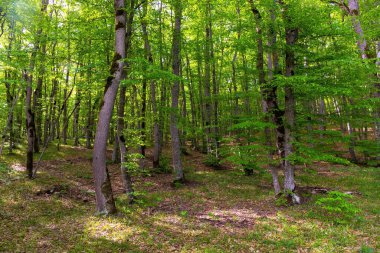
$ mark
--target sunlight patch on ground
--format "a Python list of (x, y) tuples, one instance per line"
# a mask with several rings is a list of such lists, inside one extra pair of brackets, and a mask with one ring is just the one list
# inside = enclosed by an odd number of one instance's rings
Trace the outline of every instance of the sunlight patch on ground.
[(26, 167), (18, 163), (14, 163), (16, 164), (12, 164), (11, 167), (12, 170), (20, 172), (26, 171)]
[(208, 171), (202, 171), (198, 170), (200, 171), (195, 171), (195, 174), (201, 174), (199, 175), (209, 174), (207, 175), (214, 174), (212, 172)]
[(85, 226), (85, 232), (90, 236), (94, 238), (103, 238), (115, 242), (122, 242), (126, 241), (134, 235), (138, 234), (142, 232), (141, 230), (134, 227), (128, 225), (115, 219), (107, 218), (101, 219), (103, 218), (94, 218), (87, 220)]

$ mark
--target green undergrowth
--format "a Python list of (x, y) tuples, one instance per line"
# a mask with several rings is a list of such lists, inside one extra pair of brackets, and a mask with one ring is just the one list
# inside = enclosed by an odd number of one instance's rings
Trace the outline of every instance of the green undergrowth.
[[(324, 252), (377, 252), (379, 248), (379, 220), (380, 210), (378, 194), (380, 190), (380, 176), (377, 168), (365, 168), (349, 166), (329, 167), (329, 174), (318, 173), (319, 167), (296, 170), (296, 185), (326, 187), (340, 193), (314, 195), (303, 205), (284, 207), (278, 207), (275, 202), (269, 173), (256, 174), (252, 176), (246, 176), (239, 170), (201, 170), (189, 157), (185, 162), (187, 182), (179, 187), (170, 187), (171, 175), (159, 174), (135, 178), (136, 203), (130, 206), (126, 197), (118, 194), (115, 199), (120, 214), (109, 217), (100, 217), (95, 214), (90, 157), (91, 151), (84, 149), (77, 149), (62, 145), (59, 152), (54, 145), (46, 152), (45, 161), (50, 166), (47, 170), (42, 166), (35, 180), (28, 180), (25, 176), (25, 172), (12, 169), (14, 164), (23, 165), (22, 154), (5, 155), (0, 162), (0, 252)], [(335, 208), (348, 208), (349, 218), (343, 222), (336, 222), (335, 217), (343, 217)], [(57, 185), (64, 189), (57, 193), (50, 194), (40, 193)], [(119, 166), (110, 166), (111, 173), (119, 172)], [(353, 192), (349, 197), (340, 194), (348, 191)]]

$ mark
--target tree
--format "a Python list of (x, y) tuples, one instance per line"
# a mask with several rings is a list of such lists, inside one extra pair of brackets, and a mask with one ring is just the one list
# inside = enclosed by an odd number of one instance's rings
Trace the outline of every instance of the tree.
[(115, 18), (115, 52), (110, 71), (110, 76), (108, 77), (104, 92), (103, 100), (101, 103), (97, 126), (94, 145), (93, 156), (93, 162), (92, 162), (95, 184), (97, 211), (104, 214), (111, 214), (116, 212), (116, 208), (113, 196), (111, 184), (106, 162), (106, 151), (108, 134), (111, 117), (119, 85), (123, 75), (123, 71), (125, 55), (125, 40), (126, 16), (124, 0), (114, 0)]
[(174, 182), (182, 183), (184, 180), (184, 176), (181, 158), (181, 151), (179, 134), (178, 125), (178, 105), (180, 84), (181, 48), (181, 31), (182, 9), (182, 5), (180, 0), (175, 0), (173, 4), (175, 16), (173, 35), (172, 52), (173, 61), (172, 62), (172, 70), (175, 77), (172, 87), (171, 91), (172, 95), (170, 123), (170, 128), (172, 147), (173, 166), (175, 175), (175, 179)]

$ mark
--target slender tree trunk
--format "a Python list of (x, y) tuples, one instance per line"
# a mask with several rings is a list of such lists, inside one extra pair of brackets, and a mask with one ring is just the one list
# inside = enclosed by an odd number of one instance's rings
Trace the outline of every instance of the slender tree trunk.
[[(235, 51), (232, 62), (232, 80), (233, 90), (234, 102), (233, 107), (234, 105), (234, 110), (232, 110), (233, 115), (232, 118), (234, 119), (232, 123), (235, 124), (237, 123), (237, 117), (239, 113), (239, 97), (237, 85), (236, 71), (236, 67), (237, 57), (238, 56), (237, 51)], [(240, 33), (239, 36), (237, 37), (240, 37)]]
[(56, 97), (59, 83), (56, 77), (57, 76), (56, 55), (56, 48), (57, 42), (55, 41), (53, 45), (52, 53), (53, 63), (52, 61), (53, 66), (52, 71), (53, 71), (55, 76), (53, 80), (52, 81), (52, 88), (49, 99), (49, 106), (47, 106), (47, 108), (45, 118), (44, 142), (44, 147), (47, 147), (49, 143), (55, 136), (55, 109), (57, 105)]
[(206, 16), (208, 21), (206, 23), (206, 30), (205, 53), (204, 57), (205, 61), (205, 78), (204, 82), (205, 116), (205, 123), (207, 143), (207, 153), (211, 155), (213, 151), (212, 138), (212, 130), (211, 125), (212, 109), (211, 86), (211, 54), (210, 56), (211, 48), (211, 29), (210, 25), (211, 11), (211, 5), (210, 0), (208, 0), (206, 8)]
[(93, 163), (92, 163), (95, 182), (95, 186), (97, 211), (101, 213), (107, 214), (116, 212), (116, 208), (113, 196), (111, 184), (108, 171), (106, 164), (106, 151), (108, 134), (110, 122), (117, 92), (123, 73), (123, 61), (125, 57), (126, 18), (125, 5), (124, 0), (114, 0), (115, 14), (115, 54), (111, 66), (110, 75), (107, 79), (107, 83), (105, 87), (103, 100), (100, 107), (99, 118), (96, 131), (93, 154)]
[(27, 138), (28, 142), (27, 153), (27, 164), (26, 164), (28, 176), (30, 179), (33, 178), (33, 157), (34, 141), (35, 135), (34, 116), (31, 105), (32, 97), (32, 76), (26, 73), (25, 72), (24, 77), (27, 84), (26, 93), (25, 107), (26, 119)]
[[(376, 60), (377, 74), (376, 72), (377, 80), (377, 81), (375, 89), (375, 99), (376, 97), (378, 102), (380, 99), (380, 40), (376, 42), (376, 56), (377, 56)], [(377, 141), (378, 139), (377, 146), (379, 151), (380, 149), (380, 106), (379, 101), (376, 107), (375, 108), (375, 112), (376, 110), (377, 117), (375, 117), (376, 129), (376, 134), (375, 132), (376, 138)], [(380, 154), (378, 154), (376, 158), (378, 162), (379, 165), (380, 163)]]
[[(367, 55), (368, 47), (367, 42), (364, 35), (364, 32), (359, 19), (360, 13), (359, 4), (359, 0), (348, 0), (348, 5), (346, 5), (345, 1), (338, 2), (334, 2), (345, 12), (352, 17), (352, 21), (354, 30), (358, 37), (357, 45), (360, 51), (361, 57), (363, 60), (368, 59), (368, 53)], [(377, 105), (374, 109), (375, 127), (375, 137), (378, 143), (380, 143), (380, 106)], [(378, 80), (374, 84), (374, 88), (375, 90), (374, 95), (375, 99), (380, 97), (380, 77), (377, 73)], [(379, 45), (377, 45), (377, 59), (379, 59), (379, 53), (378, 49)], [(380, 161), (380, 156), (378, 158)]]
[(245, 113), (246, 115), (250, 115), (251, 114), (250, 97), (249, 83), (248, 76), (248, 70), (246, 58), (246, 57), (243, 51), (242, 56), (242, 60), (244, 73), (242, 83), (244, 94), (244, 100)]
[(205, 129), (206, 135), (206, 139), (204, 134), (202, 134), (202, 147), (201, 151), (204, 153), (208, 153), (208, 147), (207, 136), (209, 129), (207, 129), (207, 124), (206, 107), (205, 99), (202, 94), (210, 94), (208, 93), (207, 93), (202, 82), (207, 83), (203, 80), (202, 75), (202, 64), (199, 43), (197, 45), (197, 53), (198, 51), (197, 58), (197, 69), (198, 79), (199, 103), (199, 107), (198, 109), (200, 113), (200, 120), (202, 128)]
[[(180, 106), (182, 125), (180, 136), (181, 150), (182, 153), (185, 154), (187, 153), (186, 148), (186, 142), (187, 136), (186, 125), (188, 124), (187, 113), (187, 102), (185, 86), (185, 85), (182, 79), (180, 82), (180, 93), (182, 96)], [(181, 61), (180, 70), (180, 76), (183, 76), (183, 70), (182, 63)]]
[(41, 49), (41, 59), (39, 64), (40, 64), (38, 72), (37, 84), (36, 88), (34, 92), (33, 101), (33, 105), (36, 117), (35, 118), (36, 130), (35, 149), (39, 151), (39, 144), (42, 143), (42, 111), (41, 107), (42, 93), (43, 81), (45, 70), (45, 66), (46, 44), (46, 36), (43, 36)]
[[(67, 62), (68, 60), (66, 74), (65, 85), (63, 93), (63, 105), (62, 105), (64, 109), (63, 112), (63, 121), (66, 122), (68, 121), (67, 108), (67, 90), (69, 83), (71, 60), (70, 47), (71, 46), (70, 41), (70, 27), (68, 30), (68, 40), (67, 49), (68, 51)], [(62, 134), (63, 144), (67, 145), (67, 138), (68, 124), (64, 124)]]
[[(264, 115), (266, 113), (265, 120), (270, 122), (269, 112), (270, 113), (269, 107), (271, 106), (271, 90), (266, 87), (265, 73), (264, 68), (264, 54), (262, 34), (262, 18), (260, 13), (255, 5), (254, 6), (253, 0), (249, 0), (250, 5), (255, 18), (256, 23), (257, 41), (257, 52), (256, 67), (259, 73), (259, 83), (261, 92), (263, 97), (262, 102)], [(265, 127), (265, 132), (266, 144), (268, 148), (268, 154), (269, 166), (271, 171), (274, 189), (276, 195), (280, 193), (281, 189), (279, 182), (278, 176), (278, 172), (277, 168), (273, 164), (273, 156), (271, 136), (269, 127)], [(269, 78), (272, 79), (273, 77), (273, 64), (272, 57), (273, 56), (269, 55), (268, 60), (268, 64), (269, 72), (271, 73)]]
[(142, 92), (141, 97), (142, 95), (141, 114), (141, 121), (140, 125), (141, 131), (141, 138), (142, 144), (140, 147), (140, 151), (141, 155), (145, 157), (146, 146), (145, 141), (146, 143), (146, 109), (147, 99), (146, 95), (147, 91), (147, 81), (144, 77), (144, 79), (142, 83)]
[[(157, 106), (156, 95), (156, 82), (153, 80), (150, 81), (151, 98), (153, 118), (153, 141), (154, 145), (153, 150), (153, 168), (158, 168), (160, 164), (159, 163), (160, 153), (161, 147), (160, 138), (160, 132)], [(154, 65), (153, 57), (150, 44), (149, 37), (147, 29), (147, 25), (145, 20), (146, 14), (146, 10), (147, 6), (145, 4), (144, 9), (144, 16), (141, 22), (142, 26), (144, 42), (145, 53), (148, 60), (150, 64)]]
[(319, 110), (320, 120), (321, 124), (320, 122), (319, 130), (321, 131), (320, 136), (320, 138), (323, 138), (323, 132), (326, 131), (325, 119), (326, 111), (326, 106), (324, 97), (321, 97), (320, 100)]
[(180, 79), (181, 49), (181, 30), (182, 8), (180, 0), (175, 0), (173, 4), (174, 4), (175, 17), (175, 24), (173, 32), (172, 57), (173, 57), (172, 68), (173, 74), (178, 77), (174, 81), (172, 88), (171, 120), (170, 128), (172, 145), (173, 166), (175, 174), (175, 178), (174, 182), (184, 182), (184, 175), (182, 166), (181, 155), (181, 151), (179, 135), (178, 124), (178, 106), (180, 83), (179, 77)]
[(80, 113), (81, 95), (81, 89), (79, 88), (77, 88), (75, 103), (76, 107), (74, 113), (73, 131), (74, 137), (74, 146), (78, 146), (79, 144), (79, 117)]
[[(162, 15), (163, 17), (163, 3), (164, 2), (160, 1), (159, 16), (159, 52), (160, 70), (164, 70), (164, 66), (163, 47), (164, 35), (162, 30), (163, 24)], [(159, 144), (158, 157), (162, 156), (161, 155), (163, 145), (164, 147), (163, 136), (163, 132), (165, 128), (164, 121), (165, 113), (163, 109), (160, 109), (158, 114), (158, 118), (159, 132), (158, 130), (159, 139), (158, 139), (160, 146)], [(163, 82), (161, 82), (160, 95), (160, 103), (159, 101), (160, 108), (164, 108), (164, 102), (166, 99), (166, 87)]]
[[(40, 46), (40, 37), (42, 33), (42, 27), (37, 32), (37, 39), (34, 45), (34, 48), (31, 56), (28, 70), (24, 72), (24, 78), (26, 82), (26, 89), (25, 106), (26, 120), (27, 138), (28, 142), (27, 153), (27, 171), (29, 179), (33, 178), (33, 152), (35, 148), (34, 144), (35, 142), (35, 129), (34, 114), (32, 110), (32, 95), (33, 91), (32, 87), (33, 73), (35, 66), (36, 56)], [(47, 7), (47, 3), (46, 0), (42, 0), (41, 14), (45, 12)]]
[[(295, 98), (294, 91), (292, 86), (286, 83), (285, 88), (285, 139), (284, 145), (285, 159), (283, 160), (284, 166), (284, 172), (285, 178), (284, 185), (284, 189), (287, 193), (291, 193), (295, 190), (294, 170), (294, 166), (289, 158), (293, 153), (293, 146), (295, 126), (295, 115), (296, 111), (295, 107), (296, 103)], [(285, 26), (286, 42), (285, 59), (286, 71), (285, 76), (290, 77), (294, 75), (295, 67), (295, 62), (294, 47), (296, 42), (298, 38), (298, 28), (289, 27), (290, 25), (290, 18), (288, 15), (287, 6), (284, 6), (284, 13), (286, 25)], [(293, 202), (299, 203), (299, 198), (294, 194), (292, 194)]]
[[(198, 126), (196, 118), (197, 118), (196, 107), (195, 109), (194, 87), (190, 62), (188, 55), (187, 53), (186, 56), (186, 70), (189, 88), (190, 101), (191, 113), (191, 124), (193, 128), (197, 128)], [(192, 144), (192, 148), (197, 149), (198, 149), (198, 145), (197, 136), (194, 130), (192, 134), (192, 140), (191, 138)]]
[(213, 132), (213, 144), (214, 154), (217, 159), (219, 156), (218, 151), (219, 153), (219, 139), (218, 106), (218, 95), (219, 91), (218, 86), (216, 72), (216, 61), (214, 55), (214, 47), (213, 38), (212, 21), (211, 10), (211, 6), (210, 4), (209, 15), (210, 15), (209, 20), (209, 31), (210, 55), (210, 59), (212, 63), (211, 65), (212, 79), (212, 97), (213, 103), (212, 108), (214, 120), (213, 125), (214, 123)]
[[(12, 86), (10, 82), (10, 80), (12, 77), (10, 70), (6, 70), (5, 73), (5, 77), (6, 99), (8, 107), (8, 114), (6, 128), (3, 135), (2, 136), (2, 143), (0, 147), (0, 155), (1, 155), (6, 138), (7, 133), (8, 131), (9, 153), (13, 153), (14, 138), (13, 129), (14, 108), (19, 96), (18, 92), (16, 98), (13, 97)], [(11, 56), (13, 41), (15, 37), (14, 34), (14, 26), (15, 22), (11, 19), (9, 28), (10, 32), (9, 39), (9, 43), (7, 55), (7, 58), (10, 63), (11, 60)]]
[(92, 106), (92, 95), (90, 90), (88, 93), (87, 110), (86, 127), (86, 147), (87, 149), (91, 149), (92, 133), (92, 113), (93, 115)]
[[(35, 133), (34, 137), (35, 139), (33, 143), (34, 147), (34, 152), (38, 153), (39, 151), (39, 147), (41, 136), (41, 124), (42, 114), (40, 108), (40, 102), (42, 95), (42, 77), (39, 72), (37, 80), (37, 86), (33, 96), (33, 111), (34, 115), (37, 115), (34, 121), (37, 120), (37, 128), (35, 122)], [(40, 28), (37, 32), (38, 40), (35, 46), (38, 52), (40, 48), (40, 44), (42, 44), (42, 58), (39, 63), (43, 66), (45, 58), (46, 48), (46, 36), (42, 35), (42, 28)], [(46, 12), (48, 4), (49, 4), (47, 0), (42, 0), (41, 5), (41, 13), (43, 16)], [(42, 41), (41, 43), (41, 39), (42, 37)], [(34, 72), (34, 68), (33, 66), (33, 70)]]
[(4, 146), (6, 138), (5, 137), (7, 132), (9, 132), (9, 145), (10, 145), (9, 149), (9, 153), (12, 153), (13, 151), (14, 134), (13, 131), (13, 121), (15, 108), (21, 91), (21, 86), (20, 86), (17, 91), (16, 95), (13, 99), (13, 96), (10, 97), (11, 104), (8, 106), (9, 108), (7, 121), (6, 126), (2, 135), (2, 141), (0, 145), (0, 156), (1, 156)]

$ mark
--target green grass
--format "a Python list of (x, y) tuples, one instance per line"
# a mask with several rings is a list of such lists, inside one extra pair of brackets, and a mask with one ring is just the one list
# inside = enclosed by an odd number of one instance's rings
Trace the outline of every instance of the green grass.
[[(63, 146), (58, 150), (53, 145), (47, 152), (37, 178), (33, 180), (26, 179), (25, 173), (11, 169), (14, 163), (23, 165), (22, 152), (0, 159), (0, 252), (256, 252), (376, 252), (380, 248), (379, 225), (380, 208), (378, 194), (380, 190), (380, 176), (377, 168), (344, 167), (330, 168), (332, 174), (328, 176), (314, 173), (318, 170), (298, 170), (296, 180), (299, 185), (319, 186), (341, 191), (358, 191), (349, 202), (361, 209), (362, 218), (342, 225), (335, 224), (330, 218), (318, 214), (319, 206), (314, 202), (322, 196), (313, 196), (309, 202), (299, 206), (277, 207), (273, 197), (273, 190), (269, 187), (271, 180), (269, 173), (250, 177), (244, 176), (240, 171), (226, 170), (222, 171), (200, 170), (193, 163), (190, 156), (185, 163), (189, 184), (176, 188), (170, 188), (171, 175), (157, 175), (145, 178), (135, 178), (138, 197), (136, 205), (129, 206), (125, 197), (118, 195), (116, 201), (120, 214), (112, 217), (100, 217), (95, 214), (93, 199), (90, 151)], [(63, 185), (69, 189), (67, 194), (37, 195), (39, 191), (50, 188), (55, 185)], [(117, 173), (120, 169), (116, 165), (110, 167), (112, 173)]]

